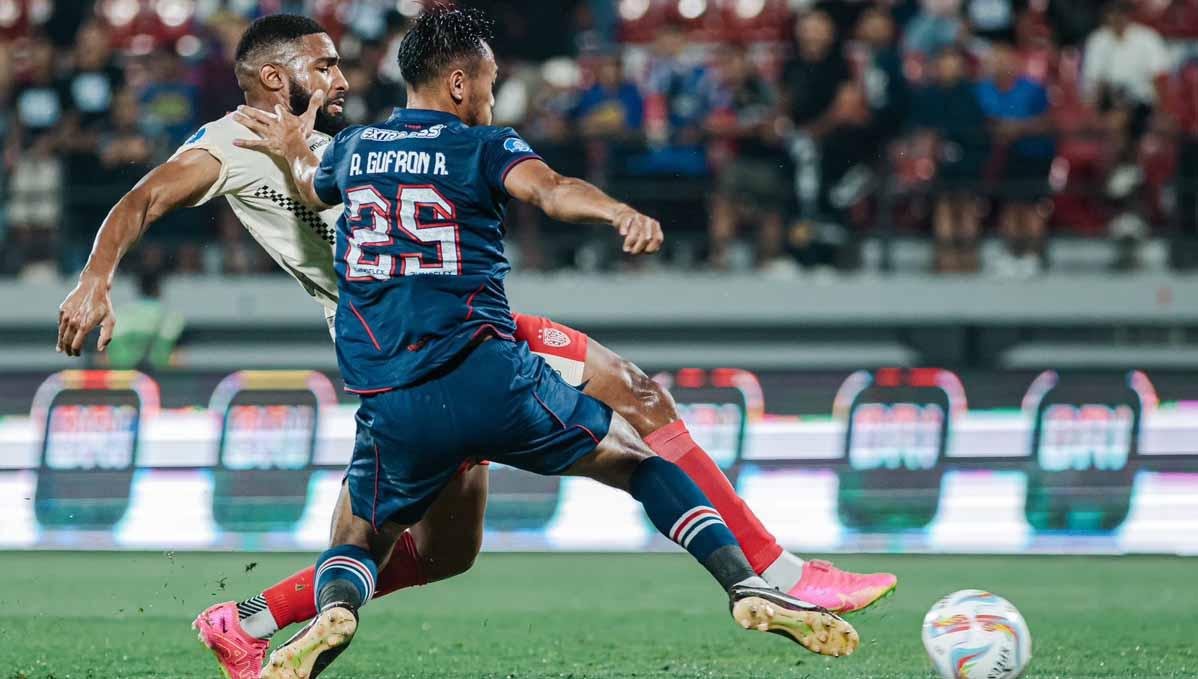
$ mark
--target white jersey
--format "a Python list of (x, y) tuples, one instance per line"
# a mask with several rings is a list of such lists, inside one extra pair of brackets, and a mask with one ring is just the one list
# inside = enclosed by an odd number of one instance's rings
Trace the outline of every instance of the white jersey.
[[(221, 164), (219, 177), (205, 194), (193, 204), (199, 206), (219, 196), (225, 197), (241, 224), (281, 267), (295, 278), (308, 293), (324, 306), (326, 319), (330, 325), (336, 310), (338, 290), (333, 258), (337, 220), (341, 213), (340, 205), (318, 213), (302, 203), (286, 168), (263, 152), (234, 146), (234, 140), (258, 138), (249, 129), (236, 122), (231, 114), (203, 126), (175, 152), (172, 158), (192, 149), (201, 149), (215, 157)], [(314, 131), (309, 138), (310, 147), (319, 158), (329, 148), (332, 137)]]

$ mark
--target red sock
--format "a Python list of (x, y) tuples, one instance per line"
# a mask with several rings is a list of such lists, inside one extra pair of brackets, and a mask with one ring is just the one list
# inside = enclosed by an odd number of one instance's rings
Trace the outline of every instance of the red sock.
[(291, 624), (309, 620), (316, 615), (314, 584), (314, 566), (310, 566), (262, 592), (263, 596), (279, 630)]
[[(304, 622), (316, 616), (314, 584), (314, 567), (311, 566), (263, 591), (263, 597), (279, 629), (294, 623)], [(374, 598), (378, 598), (401, 589), (428, 584), (423, 572), (423, 566), (413, 538), (409, 532), (405, 532), (397, 544), (385, 568), (378, 574)]]
[(678, 465), (701, 489), (721, 515), (739, 543), (753, 569), (760, 575), (777, 560), (783, 551), (776, 540), (739, 496), (721, 469), (693, 439), (683, 422), (679, 420), (649, 434), (643, 439), (659, 456)]

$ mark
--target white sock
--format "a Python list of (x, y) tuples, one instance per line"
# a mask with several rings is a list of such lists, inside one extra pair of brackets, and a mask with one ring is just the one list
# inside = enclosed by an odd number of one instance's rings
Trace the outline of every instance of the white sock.
[(762, 574), (763, 578), (772, 585), (783, 592), (790, 592), (799, 582), (803, 574), (804, 560), (784, 550), (775, 562), (766, 568)]
[(245, 632), (256, 639), (269, 639), (278, 629), (276, 622), (262, 595), (258, 595), (250, 599), (237, 604), (240, 624)]
[(735, 583), (734, 587), (743, 586), (768, 589), (772, 586), (765, 580), (758, 576), (752, 576), (736, 583)]

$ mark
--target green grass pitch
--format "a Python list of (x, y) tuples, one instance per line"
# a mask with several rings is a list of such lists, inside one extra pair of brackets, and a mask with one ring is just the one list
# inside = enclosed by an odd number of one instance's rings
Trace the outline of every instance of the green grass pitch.
[[(404, 677), (557, 677), (774, 677), (826, 679), (882, 677), (933, 677), (918, 636), (922, 615), (940, 594), (967, 587), (986, 587), (1012, 600), (1025, 614), (1033, 631), (1034, 657), (1027, 676), (1078, 679), (1093, 677), (1198, 677), (1198, 587), (1198, 561), (1161, 557), (1125, 558), (973, 557), (860, 555), (838, 559), (840, 565), (856, 569), (890, 569), (900, 575), (900, 589), (878, 609), (852, 617), (864, 642), (852, 658), (821, 659), (775, 636), (742, 631), (731, 621), (723, 593), (684, 555), (483, 555), (472, 572), (455, 580), (397, 594), (367, 606), (354, 646), (323, 676), (380, 679)], [(195, 613), (211, 603), (246, 596), (309, 563), (311, 555), (115, 553), (0, 553), (0, 679), (218, 678), (219, 672), (188, 626)]]

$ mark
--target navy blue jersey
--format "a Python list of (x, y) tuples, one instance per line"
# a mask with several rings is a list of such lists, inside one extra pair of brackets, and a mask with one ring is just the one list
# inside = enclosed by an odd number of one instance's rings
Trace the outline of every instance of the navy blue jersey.
[(370, 392), (412, 385), (450, 361), (483, 332), (510, 339), (515, 329), (503, 283), (510, 268), (502, 246), (504, 216), (508, 199), (503, 178), (518, 162), (539, 157), (511, 128), (469, 127), (449, 113), (399, 108), (387, 122), (343, 130), (323, 157), (313, 186), (323, 202), (346, 206), (338, 222), (335, 262), (340, 292), (336, 322), (336, 347), (341, 371), (349, 391)]

